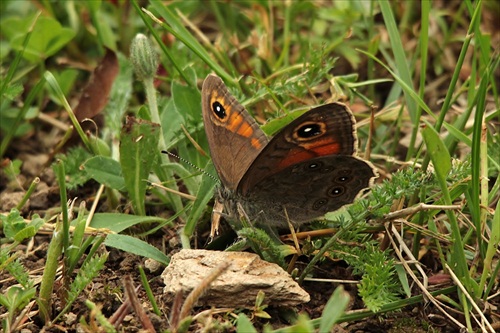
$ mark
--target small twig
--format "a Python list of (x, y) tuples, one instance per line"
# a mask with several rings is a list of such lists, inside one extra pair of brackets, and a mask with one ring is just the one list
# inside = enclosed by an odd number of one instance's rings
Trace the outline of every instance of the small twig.
[(295, 229), (289, 218), (287, 211), (285, 207), (283, 207), (283, 208), (286, 218), (291, 235), (291, 236), (293, 240), (296, 252), (293, 256), (288, 265), (287, 271), (290, 275), (293, 271), (295, 266), (295, 264), (299, 256), (302, 255), (298, 240), (296, 234)]
[(147, 15), (153, 20), (160, 25), (162, 25), (165, 23), (163, 22), (156, 17), (153, 13), (144, 8), (141, 8), (143, 12)]
[[(297, 232), (296, 231), (295, 236), (297, 240), (318, 237), (327, 236), (335, 233), (339, 230), (335, 228), (325, 228), (327, 229), (314, 230), (301, 232)], [(284, 235), (279, 238), (282, 240), (293, 240), (293, 236), (291, 235)]]
[(212, 308), (200, 312), (193, 316), (193, 319), (196, 320), (200, 318), (206, 317), (210, 315), (218, 314), (222, 314), (231, 313), (236, 309), (233, 308)]
[(196, 199), (196, 196), (194, 196), (175, 190), (171, 189), (160, 184), (155, 183), (151, 182), (150, 184), (155, 187), (160, 188), (166, 191), (177, 195), (183, 198), (193, 201)]
[[(397, 239), (404, 253), (409, 257), (411, 261), (411, 262), (415, 264), (417, 269), (420, 273), (423, 279), (423, 284), (426, 289), (427, 289), (428, 283), (428, 278), (426, 274), (421, 267), (421, 265), (419, 261), (415, 258), (412, 252), (408, 247), (400, 235), (397, 229), (391, 224), (392, 235), (394, 235)], [(398, 247), (394, 247), (394, 249), (398, 255), (398, 257), (402, 258), (403, 257), (401, 252)], [(388, 234), (390, 238), (391, 236), (391, 241), (394, 241), (393, 240), (389, 231), (388, 229), (387, 232), (387, 236)], [(410, 262), (409, 260), (405, 260), (406, 265)]]
[(390, 220), (403, 217), (414, 214), (421, 211), (428, 210), (459, 210), (463, 207), (460, 205), (431, 205), (420, 203), (418, 205), (406, 208), (393, 212), (384, 215), (384, 218)]
[(198, 143), (191, 135), (187, 129), (181, 124), (181, 128), (183, 131), (185, 135), (191, 143), (200, 154), (205, 157), (208, 157), (208, 155)]
[(101, 184), (95, 197), (95, 199), (89, 212), (89, 214), (86, 221), (86, 228), (88, 228), (97, 208), (98, 203), (101, 196), (104, 190), (105, 186)]
[(39, 119), (44, 122), (49, 124), (59, 129), (64, 132), (67, 132), (71, 126), (55, 118), (44, 113), (39, 113), (38, 118)]
[(375, 114), (377, 111), (378, 107), (374, 105), (371, 105), (370, 109), (370, 120), (369, 133), (367, 141), (365, 145), (365, 150), (364, 159), (369, 160), (370, 160), (371, 156), (371, 148), (375, 131)]
[(36, 301), (31, 301), (30, 303), (26, 305), (17, 317), (15, 321), (11, 324), (11, 327), (12, 331), (16, 331), (31, 317), (35, 315), (39, 311), (34, 311), (33, 313), (29, 313), (33, 307), (36, 303)]
[(348, 284), (360, 284), (360, 281), (358, 280), (353, 280), (335, 279), (316, 278), (305, 278), (304, 281), (317, 282), (329, 283)]

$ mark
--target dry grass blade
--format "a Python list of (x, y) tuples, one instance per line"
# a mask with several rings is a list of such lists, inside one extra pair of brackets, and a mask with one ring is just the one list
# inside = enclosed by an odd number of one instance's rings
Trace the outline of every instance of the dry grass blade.
[(225, 270), (229, 268), (230, 263), (226, 262), (222, 263), (211, 272), (198, 286), (198, 287), (191, 291), (191, 292), (187, 297), (181, 309), (180, 317), (183, 318), (187, 316), (196, 302), (208, 288), (212, 282), (220, 276)]
[(182, 293), (180, 290), (175, 296), (174, 300), (171, 307), (170, 322), (171, 329), (174, 333), (179, 324), (181, 319), (180, 314), (181, 307), (182, 301)]
[[(400, 236), (397, 229), (391, 225), (391, 229), (386, 228), (387, 234), (390, 240), (394, 250), (404, 268), (429, 301), (433, 303), (444, 315), (458, 327), (462, 330), (466, 330), (466, 327), (458, 321), (445, 311), (438, 300), (431, 295), (428, 291), (426, 287), (417, 277), (399, 250), (399, 247), (403, 248), (406, 254), (410, 256), (414, 260), (410, 249), (406, 245), (403, 240)], [(398, 239), (399, 244), (395, 242), (393, 235)], [(425, 272), (421, 271), (423, 277), (427, 278), (426, 277)], [(422, 269), (417, 265), (418, 270)]]
[(135, 289), (134, 289), (132, 280), (130, 276), (126, 276), (124, 279), (124, 287), (126, 296), (130, 303), (130, 305), (134, 310), (138, 317), (144, 328), (148, 332), (156, 332), (156, 331), (150, 319), (142, 307), (139, 300)]
[(485, 328), (487, 327), (491, 333), (494, 333), (495, 331), (474, 300), (467, 291), (456, 275), (450, 267), (446, 264), (445, 265), (447, 266), (445, 266), (447, 270), (450, 274), (453, 280), (467, 298), (472, 306), (476, 311), (481, 318), (481, 322), (477, 320), (475, 316), (472, 317), (476, 319), (476, 320), (478, 324), (481, 328), (482, 332), (487, 332), (489, 331)]
[[(211, 283), (221, 275), (230, 265), (230, 263), (224, 262), (212, 270), (212, 272), (194, 289), (190, 293), (186, 298), (184, 303), (179, 313), (175, 312), (171, 319), (171, 329), (175, 332), (180, 321), (188, 316), (197, 300), (206, 292)], [(178, 303), (178, 298), (181, 296), (176, 296), (176, 304)], [(174, 307), (178, 309), (178, 306)]]
[[(130, 313), (131, 309), (131, 305), (129, 299), (126, 299), (115, 312), (110, 318), (109, 321), (113, 326), (118, 327), (118, 325), (122, 322), (126, 315)], [(137, 286), (136, 291), (138, 291), (139, 287), (138, 288)]]
[(99, 201), (100, 197), (101, 197), (103, 192), (105, 188), (105, 186), (101, 184), (99, 187), (99, 188), (95, 197), (95, 199), (89, 212), (86, 222), (86, 228), (88, 228), (91, 222), (97, 208)]

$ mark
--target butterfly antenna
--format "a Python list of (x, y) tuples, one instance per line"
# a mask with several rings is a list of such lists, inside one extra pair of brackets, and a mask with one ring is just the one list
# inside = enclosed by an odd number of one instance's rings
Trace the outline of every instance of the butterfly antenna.
[(216, 181), (219, 182), (219, 179), (215, 177), (199, 167), (195, 165), (189, 161), (177, 155), (165, 150), (162, 150), (161, 152), (170, 156), (176, 158), (182, 162), (190, 166), (200, 172), (211, 178)]

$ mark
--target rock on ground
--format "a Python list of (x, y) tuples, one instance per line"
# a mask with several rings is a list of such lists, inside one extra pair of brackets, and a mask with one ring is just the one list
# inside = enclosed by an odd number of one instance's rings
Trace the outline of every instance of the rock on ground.
[(294, 306), (302, 303), (309, 302), (310, 298), (308, 293), (303, 290), (290, 276), (287, 272), (277, 265), (261, 260), (258, 255), (244, 252), (226, 252), (202, 250), (183, 250), (173, 256), (169, 265), (162, 274), (166, 286), (163, 291), (172, 299), (180, 290), (185, 297), (209, 275), (216, 267), (225, 262), (230, 263), (229, 268), (213, 282), (198, 301), (197, 305), (221, 307), (239, 307), (252, 308), (255, 304), (257, 294), (261, 289), (265, 294), (264, 304), (279, 306)]

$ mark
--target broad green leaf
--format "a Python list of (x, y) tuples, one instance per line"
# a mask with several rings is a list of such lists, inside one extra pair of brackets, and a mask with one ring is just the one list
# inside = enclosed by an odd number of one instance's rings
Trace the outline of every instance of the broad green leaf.
[(302, 110), (298, 111), (290, 112), (285, 115), (271, 120), (262, 126), (262, 130), (268, 135), (273, 135), (275, 134), (287, 125), (297, 118), (304, 114), (308, 110)]
[(127, 235), (113, 234), (109, 234), (106, 239), (104, 243), (105, 245), (131, 253), (155, 260), (165, 265), (168, 265), (170, 259), (162, 252), (153, 246), (139, 239)]
[(145, 223), (155, 223), (168, 222), (167, 220), (159, 217), (151, 216), (141, 216), (124, 214), (116, 213), (98, 213), (93, 216), (90, 226), (94, 228), (106, 228), (118, 233), (128, 228), (138, 224)]
[(444, 143), (439, 136), (436, 130), (430, 125), (427, 125), (423, 128), (422, 133), (427, 149), (435, 168), (436, 174), (444, 179), (446, 178), (451, 169), (451, 158), (449, 153)]
[(240, 313), (238, 317), (237, 324), (237, 333), (257, 333), (257, 331), (253, 325), (250, 320), (245, 314), (241, 313)]
[(183, 114), (185, 118), (189, 121), (193, 121), (195, 119), (201, 119), (201, 95), (199, 90), (195, 88), (189, 86), (183, 85), (176, 81), (172, 81), (172, 97), (175, 106), (178, 111), (178, 113)]
[(348, 293), (344, 291), (343, 287), (339, 286), (334, 292), (328, 301), (322, 313), (320, 324), (319, 332), (329, 332), (332, 330), (333, 326), (344, 312), (348, 304), (350, 298)]
[(45, 222), (45, 220), (39, 217), (38, 214), (34, 214), (32, 221), (27, 224), (25, 228), (21, 230), (13, 237), (16, 241), (21, 242), (25, 239), (35, 236), (40, 228), (42, 227)]
[(122, 129), (120, 147), (120, 162), (122, 169), (123, 176), (125, 180), (125, 186), (128, 192), (137, 215), (145, 215), (145, 211), (144, 200), (149, 174), (158, 155), (158, 145), (161, 128), (158, 124), (138, 119), (132, 117), (128, 117), (127, 122)]
[(125, 190), (125, 182), (122, 173), (121, 167), (119, 163), (111, 158), (103, 156), (96, 156), (91, 158), (84, 163), (84, 167), (89, 176), (98, 182), (107, 186), (114, 189), (121, 191)]
[[(30, 62), (40, 62), (53, 55), (68, 43), (75, 36), (75, 32), (71, 29), (62, 27), (58, 21), (48, 16), (41, 16), (37, 21), (32, 33), (32, 35), (24, 51), (23, 57)], [(28, 18), (13, 20), (9, 23), (19, 27), (20, 31), (10, 32), (14, 35), (11, 40), (11, 44), (13, 48), (19, 51), (23, 48), (23, 42), (26, 34), (32, 21), (31, 17)]]

